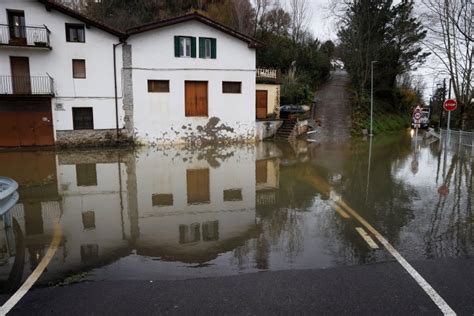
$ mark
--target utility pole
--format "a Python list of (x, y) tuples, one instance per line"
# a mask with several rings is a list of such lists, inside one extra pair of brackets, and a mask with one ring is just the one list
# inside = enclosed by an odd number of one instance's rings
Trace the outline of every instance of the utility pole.
[(373, 68), (375, 63), (377, 63), (377, 61), (371, 61), (371, 97), (370, 116), (370, 132), (369, 136), (373, 137), (373, 89)]

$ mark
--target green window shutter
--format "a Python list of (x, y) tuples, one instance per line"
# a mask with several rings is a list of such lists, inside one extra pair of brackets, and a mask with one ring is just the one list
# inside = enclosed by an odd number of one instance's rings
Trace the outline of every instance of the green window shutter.
[(200, 36), (199, 41), (199, 58), (205, 58), (205, 38), (201, 38)]
[(174, 39), (175, 53), (175, 57), (180, 57), (180, 36), (175, 36)]
[(211, 57), (212, 59), (216, 59), (217, 53), (216, 40), (217, 39), (213, 38), (211, 40)]
[(195, 37), (191, 37), (191, 56), (192, 58), (196, 58), (196, 39)]

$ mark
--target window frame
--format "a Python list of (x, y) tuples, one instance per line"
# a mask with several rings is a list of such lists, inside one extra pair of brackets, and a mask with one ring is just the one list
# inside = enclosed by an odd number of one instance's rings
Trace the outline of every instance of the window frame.
[[(170, 91), (170, 80), (154, 79), (148, 79), (147, 81), (147, 85), (148, 93), (169, 93)], [(162, 88), (161, 84), (166, 84), (166, 89), (159, 91), (160, 88)]]
[[(192, 37), (186, 36), (180, 36), (179, 39), (180, 44), (179, 57), (190, 58), (192, 57)], [(188, 51), (188, 46), (186, 42), (190, 43), (189, 44), (189, 49)], [(185, 54), (188, 53), (189, 53), (189, 55)], [(184, 44), (183, 46), (183, 42), (185, 42)]]
[[(72, 59), (72, 75), (73, 79), (86, 79), (87, 77), (86, 60), (84, 59)], [(76, 72), (75, 63), (79, 63), (77, 62), (83, 62), (84, 73), (83, 76), (80, 76), (76, 74)]]
[[(86, 41), (86, 34), (85, 30), (86, 28), (84, 24), (78, 23), (65, 23), (66, 38), (66, 42), (73, 43), (85, 43)], [(70, 35), (70, 29), (75, 29), (76, 31), (76, 38), (79, 40), (72, 40)], [(82, 30), (83, 34), (83, 39), (81, 42), (78, 30)]]
[[(73, 129), (74, 130), (93, 130), (94, 128), (94, 114), (93, 107), (73, 107), (72, 110)], [(81, 127), (83, 126), (78, 127), (77, 124), (75, 116), (75, 112), (78, 111), (84, 111), (87, 109), (91, 111), (91, 127)]]
[[(240, 81), (222, 81), (222, 93), (225, 94), (242, 94), (242, 82)], [(229, 86), (227, 86), (227, 91), (226, 89), (226, 85), (234, 85), (238, 84), (239, 87), (238, 92), (236, 92), (231, 89), (229, 89)], [(232, 88), (234, 88), (233, 86)]]

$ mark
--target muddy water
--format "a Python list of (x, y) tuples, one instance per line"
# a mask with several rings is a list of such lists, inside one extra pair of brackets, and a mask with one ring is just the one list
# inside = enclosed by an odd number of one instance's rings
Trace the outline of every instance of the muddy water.
[(393, 260), (384, 249), (371, 249), (355, 230), (360, 224), (350, 218), (345, 219), (331, 207), (331, 200), (341, 198), (374, 226), (409, 260), (451, 257), (469, 257), (474, 254), (472, 169), (473, 163), (471, 153), (453, 148), (445, 151), (438, 143), (418, 140), (416, 146), (408, 134), (375, 138), (371, 146), (366, 140), (334, 145), (300, 143), (291, 145), (264, 143), (254, 146), (210, 148), (200, 150), (156, 149), (60, 152), (0, 153), (0, 175), (12, 177), (20, 183), (20, 202), (11, 210), (13, 225), (0, 231), (0, 280), (3, 292), (12, 292), (28, 277), (45, 255), (60, 225), (61, 243), (38, 285), (67, 284), (83, 280), (138, 279), (142, 280), (177, 279), (225, 275), (268, 270), (319, 268), (373, 263)]

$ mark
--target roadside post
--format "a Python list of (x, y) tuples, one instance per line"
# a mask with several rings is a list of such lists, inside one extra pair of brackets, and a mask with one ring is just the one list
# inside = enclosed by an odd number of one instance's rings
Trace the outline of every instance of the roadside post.
[(448, 99), (444, 102), (443, 106), (444, 110), (448, 112), (447, 125), (447, 142), (450, 142), (450, 126), (451, 116), (451, 112), (457, 109), (457, 101), (454, 99)]
[(413, 118), (415, 121), (415, 142), (417, 141), (418, 131), (418, 130), (420, 126), (420, 121), (422, 117), (422, 109), (420, 105), (417, 105), (413, 113)]

